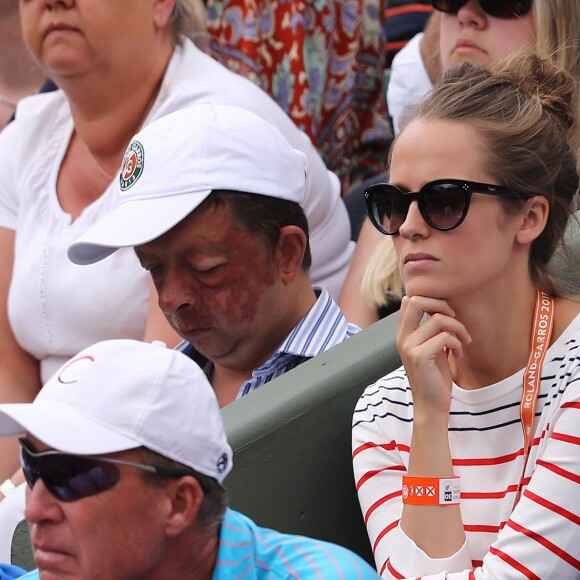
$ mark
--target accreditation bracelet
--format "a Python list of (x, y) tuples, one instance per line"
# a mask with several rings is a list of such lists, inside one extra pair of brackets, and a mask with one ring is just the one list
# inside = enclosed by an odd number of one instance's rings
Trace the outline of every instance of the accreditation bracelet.
[(404, 504), (421, 505), (450, 505), (459, 504), (460, 500), (460, 480), (458, 476), (446, 478), (427, 477), (407, 476), (403, 476), (403, 480), (402, 495)]

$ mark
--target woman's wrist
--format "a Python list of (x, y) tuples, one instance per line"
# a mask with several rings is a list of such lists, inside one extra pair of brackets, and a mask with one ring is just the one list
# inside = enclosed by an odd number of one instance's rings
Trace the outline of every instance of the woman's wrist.
[(7, 496), (12, 492), (13, 492), (16, 487), (12, 480), (9, 478), (0, 484), (0, 494), (2, 498)]
[(449, 416), (449, 411), (437, 411), (432, 408), (421, 409), (422, 405), (414, 405), (413, 427), (413, 431), (425, 430), (430, 433), (437, 432), (448, 434)]

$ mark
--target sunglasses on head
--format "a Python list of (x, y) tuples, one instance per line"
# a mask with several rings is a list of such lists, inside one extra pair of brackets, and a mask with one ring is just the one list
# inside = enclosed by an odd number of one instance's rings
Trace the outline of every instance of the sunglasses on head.
[(161, 476), (177, 477), (195, 474), (190, 470), (141, 464), (106, 458), (75, 455), (53, 450), (37, 452), (26, 439), (19, 439), (21, 448), (20, 453), (21, 464), (27, 484), (32, 489), (37, 480), (41, 479), (46, 487), (53, 496), (64, 502), (71, 502), (98, 494), (114, 487), (119, 481), (121, 476), (119, 466), (123, 466), (135, 468)]
[(472, 193), (478, 193), (496, 196), (504, 196), (529, 198), (533, 195), (518, 193), (501, 186), (462, 180), (450, 179), (440, 179), (426, 184), (417, 192), (406, 192), (391, 184), (376, 184), (365, 189), (364, 194), (369, 216), (374, 226), (383, 234), (393, 235), (398, 233), (407, 216), (409, 208), (412, 202), (417, 201), (420, 214), (429, 226), (439, 231), (449, 231), (459, 226), (466, 217), (470, 204)]
[[(484, 12), (493, 17), (502, 18), (511, 18), (523, 16), (529, 12), (532, 4), (532, 0), (479, 0), (479, 4)], [(469, 1), (467, 0), (432, 0), (432, 4), (435, 9), (439, 11), (451, 14), (457, 14), (460, 9)]]

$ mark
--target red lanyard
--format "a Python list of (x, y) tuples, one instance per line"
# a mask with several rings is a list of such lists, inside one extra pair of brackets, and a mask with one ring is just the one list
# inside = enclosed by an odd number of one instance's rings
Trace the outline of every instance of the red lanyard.
[(523, 388), (520, 413), (524, 438), (523, 455), (523, 469), (516, 495), (515, 504), (519, 500), (530, 449), (532, 443), (533, 427), (536, 406), (541, 384), (541, 372), (544, 359), (549, 346), (553, 327), (555, 310), (553, 298), (538, 288), (537, 293), (531, 340), (530, 356), (523, 377)]

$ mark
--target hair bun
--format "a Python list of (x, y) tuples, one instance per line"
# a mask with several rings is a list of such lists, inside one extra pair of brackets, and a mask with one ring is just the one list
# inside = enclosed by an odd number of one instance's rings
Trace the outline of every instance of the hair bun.
[(493, 69), (494, 73), (499, 77), (503, 77), (506, 81), (512, 84), (526, 97), (537, 101), (538, 105), (566, 130), (570, 129), (577, 123), (574, 97), (576, 89), (576, 81), (568, 72), (558, 67), (552, 60), (540, 57), (536, 53), (529, 51), (516, 51), (498, 63)]

